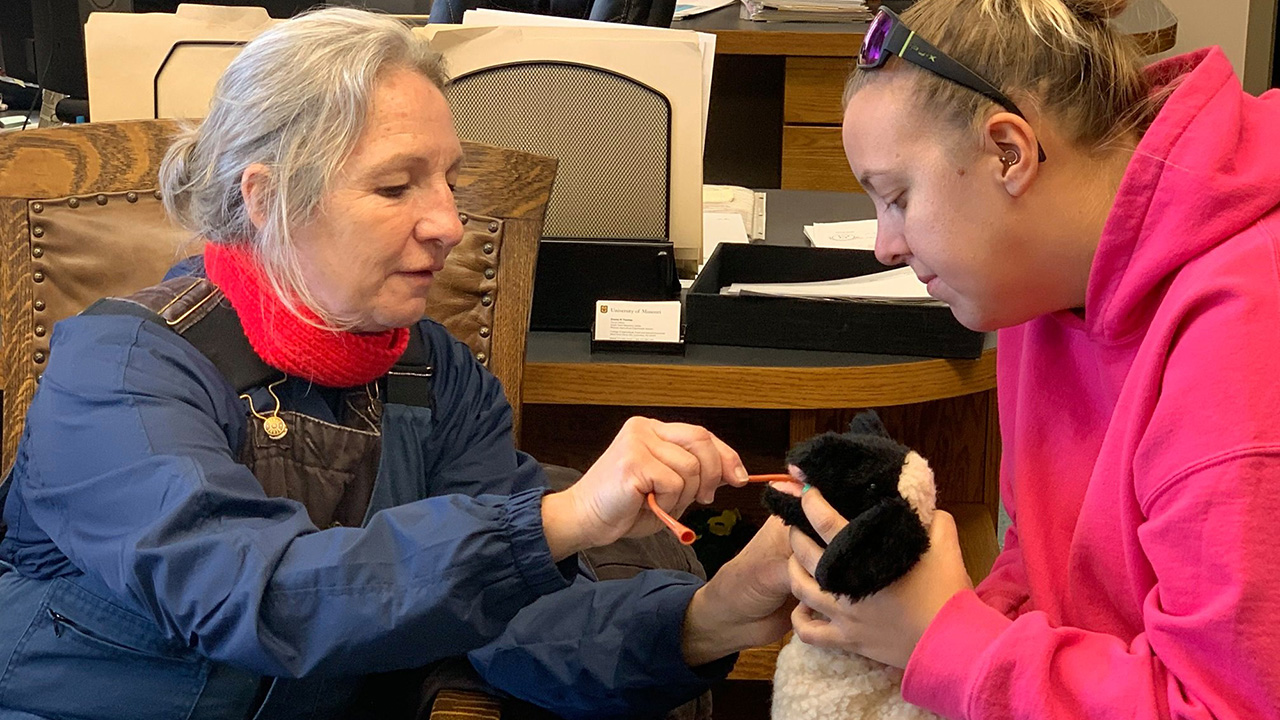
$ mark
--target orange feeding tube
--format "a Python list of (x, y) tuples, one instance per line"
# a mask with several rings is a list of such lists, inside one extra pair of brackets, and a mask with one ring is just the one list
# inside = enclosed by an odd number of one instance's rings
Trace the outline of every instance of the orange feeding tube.
[[(655, 496), (651, 493), (646, 497), (651, 510), (676, 536), (683, 545), (691, 545), (696, 538), (696, 534), (665, 511), (657, 504)], [(788, 474), (763, 474), (748, 476), (748, 482), (756, 483), (767, 482), (800, 482)]]
[(648, 504), (651, 510), (676, 536), (683, 545), (691, 545), (696, 538), (696, 534), (692, 530), (685, 526), (665, 511), (657, 504), (655, 496), (651, 493), (647, 495)]

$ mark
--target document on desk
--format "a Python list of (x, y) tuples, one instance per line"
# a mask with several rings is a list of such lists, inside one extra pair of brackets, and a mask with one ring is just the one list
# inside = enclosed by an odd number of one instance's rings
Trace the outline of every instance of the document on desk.
[(705, 263), (717, 246), (722, 243), (732, 243), (745, 244), (750, 243), (742, 216), (736, 213), (714, 212), (703, 212), (703, 262)]
[(789, 21), (844, 22), (863, 21), (872, 19), (872, 13), (865, 0), (742, 0), (743, 6), (740, 15), (745, 19), (760, 21)]
[(940, 305), (944, 304), (928, 295), (926, 285), (919, 280), (910, 268), (902, 267), (878, 273), (834, 280), (802, 283), (735, 283), (721, 289), (721, 295), (758, 295), (822, 300)]
[(804, 227), (804, 233), (813, 247), (844, 249), (874, 250), (878, 222), (874, 219), (811, 224)]
[(733, 4), (739, 0), (682, 0), (676, 4), (673, 17), (673, 21), (677, 21), (718, 9)]
[(229, 7), (183, 3), (172, 13), (91, 12), (84, 28), (84, 57), (93, 121), (163, 118), (202, 118), (206, 113), (218, 79), (246, 42), (282, 20), (272, 19), (263, 7)]

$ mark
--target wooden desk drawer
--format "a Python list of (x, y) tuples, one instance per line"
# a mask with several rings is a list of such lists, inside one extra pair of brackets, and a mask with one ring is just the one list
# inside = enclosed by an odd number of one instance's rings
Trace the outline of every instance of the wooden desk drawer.
[(846, 79), (854, 64), (853, 58), (787, 57), (785, 67), (784, 122), (794, 124), (820, 124), (839, 125), (842, 121), (842, 109), (841, 102)]
[(787, 189), (848, 191), (863, 192), (850, 171), (842, 145), (840, 128), (827, 126), (801, 126), (785, 125), (783, 129), (782, 149), (781, 188)]

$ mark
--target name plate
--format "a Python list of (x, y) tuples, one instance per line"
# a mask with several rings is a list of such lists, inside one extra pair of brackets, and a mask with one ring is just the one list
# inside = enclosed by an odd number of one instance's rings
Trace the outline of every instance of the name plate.
[(677, 301), (617, 301), (601, 300), (596, 303), (593, 340), (607, 342), (640, 343), (681, 343), (681, 303)]

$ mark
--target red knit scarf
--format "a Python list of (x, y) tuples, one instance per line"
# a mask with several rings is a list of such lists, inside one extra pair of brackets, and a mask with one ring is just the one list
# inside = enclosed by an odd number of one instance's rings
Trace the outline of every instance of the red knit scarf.
[[(386, 374), (407, 348), (409, 329), (399, 328), (373, 334), (325, 330), (304, 321), (288, 309), (273, 290), (262, 269), (246, 248), (217, 243), (207, 243), (204, 256), (207, 277), (225, 294), (238, 316), (252, 348), (267, 364), (284, 372), (328, 387), (343, 388), (367, 383)], [(298, 308), (309, 321), (320, 323), (319, 317), (303, 305)]]

